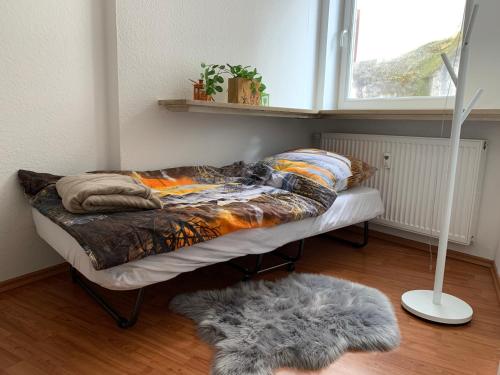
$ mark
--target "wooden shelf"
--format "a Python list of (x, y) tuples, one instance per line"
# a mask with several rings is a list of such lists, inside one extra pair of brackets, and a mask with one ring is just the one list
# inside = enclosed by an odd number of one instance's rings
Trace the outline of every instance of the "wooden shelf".
[[(257, 106), (237, 104), (200, 101), (181, 99), (174, 99), (172, 100), (159, 100), (158, 104), (173, 112), (189, 112), (223, 114), (250, 116), (261, 116), (272, 117), (343, 120), (350, 119), (391, 120), (442, 120), (444, 115), (445, 120), (451, 120), (452, 116), (452, 110), (442, 110), (437, 109), (421, 110), (319, 110), (277, 107)], [(468, 121), (479, 121), (500, 122), (500, 109), (474, 109), (468, 117)]]
[[(444, 119), (448, 120), (452, 120), (452, 110), (446, 110), (440, 109), (433, 110), (429, 109), (427, 110), (325, 110), (319, 111), (320, 118), (341, 119), (359, 119), (382, 120), (440, 120)], [(500, 121), (500, 109), (474, 109), (471, 113), (466, 121), (491, 121), (496, 122)]]
[(319, 114), (317, 110), (278, 107), (258, 106), (240, 104), (224, 103), (178, 99), (172, 100), (159, 100), (158, 105), (166, 107), (169, 111), (178, 112), (191, 112), (210, 113), (253, 116), (281, 117), (292, 118), (318, 118)]

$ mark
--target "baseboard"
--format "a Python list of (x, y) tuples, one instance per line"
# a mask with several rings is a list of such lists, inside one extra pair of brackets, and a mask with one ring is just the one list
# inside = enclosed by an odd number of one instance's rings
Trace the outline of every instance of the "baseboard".
[[(398, 236), (376, 230), (370, 228), (370, 236), (376, 238), (404, 246), (428, 252), (429, 250), (429, 244)], [(447, 254), (447, 258), (461, 260), (465, 262), (471, 263), (490, 268), (494, 266), (494, 261), (489, 259), (464, 253), (456, 250), (448, 249)], [(358, 233), (362, 233), (362, 228), (355, 226), (350, 226), (339, 230), (346, 230)], [(433, 254), (437, 254), (437, 246), (431, 245), (430, 247)]]
[(68, 265), (65, 261), (64, 263), (59, 264), (46, 268), (17, 277), (4, 281), (0, 282), (0, 293), (6, 291), (14, 289), (25, 285), (63, 272), (68, 270)]
[[(370, 231), (370, 235), (373, 237), (399, 244), (403, 246), (411, 247), (419, 250), (429, 252), (429, 244), (424, 243), (408, 239), (377, 231)], [(490, 268), (494, 267), (494, 261), (492, 260), (477, 256), (463, 253), (452, 249), (447, 249), (447, 258), (454, 259)], [(437, 254), (437, 246), (431, 244), (430, 248), (433, 254)]]
[[(489, 269), (491, 273), (494, 286), (499, 301), (500, 303), (500, 273), (497, 269), (494, 261), (492, 260), (473, 255), (463, 253), (452, 249), (448, 249), (447, 254), (447, 258), (461, 261), (485, 267)], [(403, 246), (423, 251), (429, 252), (429, 244), (427, 244), (409, 239), (374, 230), (370, 230), (370, 237), (376, 238)], [(362, 232), (361, 228), (357, 226), (351, 226), (343, 229), (358, 233)], [(433, 254), (437, 254), (437, 246), (431, 245), (431, 250)]]
[[(65, 262), (8, 280), (0, 282), (0, 293), (6, 291), (61, 273), (67, 271), (69, 265)], [(448, 250), (447, 255), (448, 258), (462, 261), (486, 267), (490, 269), (494, 285), (500, 302), (500, 272), (496, 268), (495, 262), (491, 260), (476, 256), (459, 252), (454, 250)], [(429, 245), (416, 241), (373, 230), (370, 230), (370, 236), (376, 238), (419, 250), (422, 251), (429, 251)], [(349, 230), (357, 233), (361, 233), (361, 228), (355, 226), (351, 226), (340, 230)], [(430, 246), (433, 253), (437, 252), (437, 246)]]
[(500, 302), (500, 269), (497, 268), (495, 263), (494, 263), (492, 268), (491, 268), (494, 285), (496, 290), (499, 300)]
[[(446, 258), (458, 260), (465, 262), (470, 263), (488, 268), (491, 272), (493, 285), (496, 291), (498, 301), (500, 302), (500, 277), (494, 261), (492, 260), (472, 255), (459, 252), (459, 251), (448, 249)], [(399, 237), (376, 231), (371, 231), (370, 234), (373, 237), (423, 251), (429, 251), (429, 245), (419, 242)], [(433, 254), (437, 254), (437, 246), (431, 246), (431, 250)]]

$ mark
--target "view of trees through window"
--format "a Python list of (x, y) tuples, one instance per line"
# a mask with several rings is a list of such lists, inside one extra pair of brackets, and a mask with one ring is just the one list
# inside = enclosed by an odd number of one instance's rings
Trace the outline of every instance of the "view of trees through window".
[(441, 53), (446, 53), (456, 69), (460, 58), (457, 53), (461, 37), (460, 32), (465, 0), (421, 0), (417, 1), (385, 0), (357, 0), (353, 19), (351, 63), (351, 73), (349, 79), (349, 99), (405, 97), (421, 97), (454, 95), (455, 89), (441, 59)]

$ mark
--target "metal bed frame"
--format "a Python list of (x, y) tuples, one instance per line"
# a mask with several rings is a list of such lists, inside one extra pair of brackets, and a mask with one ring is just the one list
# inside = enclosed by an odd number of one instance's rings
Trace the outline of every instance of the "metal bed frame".
[[(137, 321), (144, 298), (145, 287), (137, 289), (137, 293), (132, 310), (129, 315), (125, 317), (91, 286), (85, 277), (77, 271), (74, 267), (70, 266), (70, 272), (72, 281), (78, 285), (95, 301), (114, 319), (118, 327), (125, 329), (133, 326)], [(284, 261), (277, 264), (266, 268), (262, 268), (263, 259), (265, 254), (257, 254), (254, 268), (249, 268), (232, 261), (228, 262), (229, 265), (243, 273), (243, 281), (247, 281), (259, 274), (283, 267), (286, 267), (287, 271), (292, 272), (295, 270), (295, 263), (302, 258), (305, 242), (305, 238), (299, 241), (297, 253), (292, 256), (285, 254), (278, 249), (268, 254), (278, 258)], [(328, 235), (329, 238), (351, 246), (354, 248), (361, 248), (367, 245), (369, 234), (369, 225), (367, 220), (363, 224), (363, 232), (361, 242), (356, 242), (335, 236)]]
[(262, 268), (262, 264), (263, 260), (265, 254), (257, 254), (256, 259), (255, 266), (252, 268), (245, 267), (233, 261), (229, 261), (228, 264), (239, 271), (243, 273), (243, 281), (248, 281), (253, 277), (259, 274), (283, 267), (286, 267), (289, 272), (295, 271), (295, 264), (302, 256), (305, 242), (305, 238), (299, 241), (298, 251), (297, 251), (296, 255), (290, 256), (281, 252), (277, 250), (270, 252), (269, 254), (274, 256), (283, 260), (283, 262), (274, 265), (266, 268)]
[(74, 267), (70, 266), (70, 272), (72, 281), (78, 285), (95, 301), (112, 317), (120, 328), (128, 328), (133, 326), (137, 321), (140, 310), (144, 297), (144, 287), (137, 290), (137, 294), (133, 308), (128, 318), (126, 318), (119, 313), (109, 302), (90, 286), (86, 278), (77, 271)]
[(369, 234), (369, 221), (364, 221), (363, 223), (363, 227), (362, 240), (359, 242), (357, 242), (349, 240), (328, 234), (328, 237), (337, 241), (351, 246), (354, 248), (362, 248), (366, 246), (368, 242)]

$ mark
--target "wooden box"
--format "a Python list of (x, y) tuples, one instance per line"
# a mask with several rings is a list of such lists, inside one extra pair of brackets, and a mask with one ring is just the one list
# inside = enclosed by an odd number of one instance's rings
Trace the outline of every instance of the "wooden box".
[(251, 88), (252, 84), (252, 80), (247, 79), (243, 78), (229, 78), (228, 81), (228, 102), (231, 103), (241, 104), (256, 105), (260, 105), (260, 93), (258, 90), (260, 83), (254, 80), (253, 82), (255, 85), (255, 92), (253, 93)]

